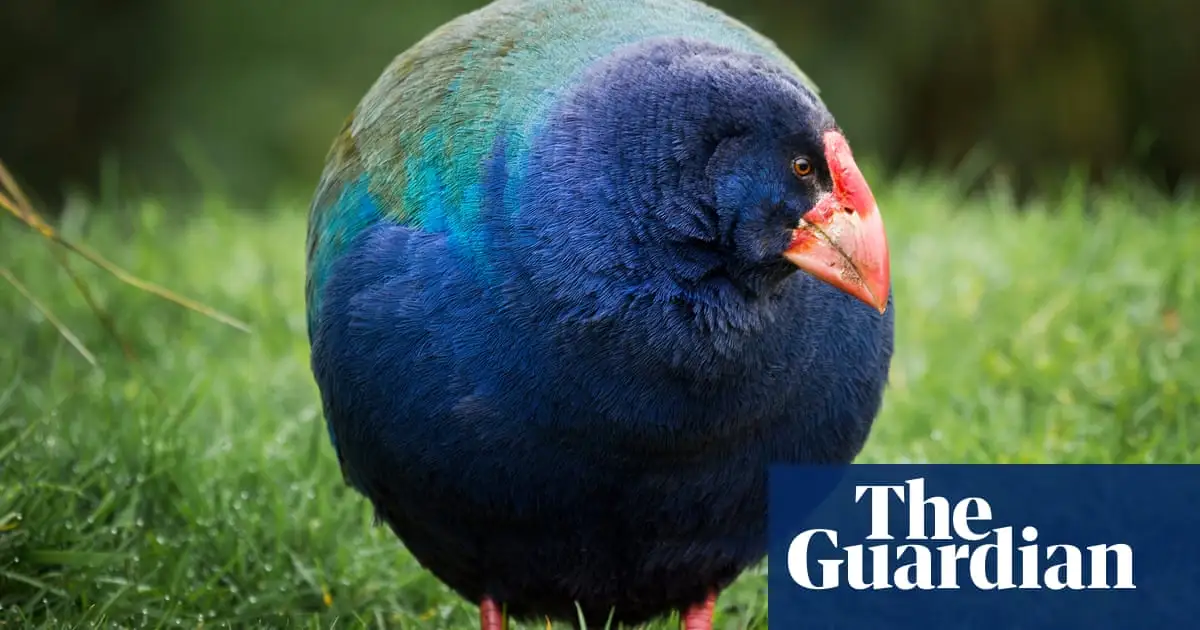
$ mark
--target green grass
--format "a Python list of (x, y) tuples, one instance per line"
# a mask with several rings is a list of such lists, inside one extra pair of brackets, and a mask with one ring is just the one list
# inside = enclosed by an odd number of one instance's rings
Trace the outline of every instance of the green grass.
[[(367, 504), (343, 485), (320, 418), (317, 395), (308, 371), (302, 299), (303, 203), (257, 218), (214, 203), (179, 221), (176, 212), (149, 202), (120, 213), (68, 213), (63, 228), (137, 274), (202, 300), (253, 324), (248, 335), (128, 288), (81, 263), (77, 265), (139, 359), (129, 364), (40, 242), (14, 221), (0, 221), (0, 261), (72, 329), (100, 363), (93, 369), (8, 282), (0, 285), (0, 627), (328, 627), (472, 628), (476, 615), (416, 565), (386, 529), (373, 526)], [(1200, 412), (1200, 268), (1200, 203), (1164, 201), (1134, 188), (1104, 194), (1086, 204), (1078, 194), (1050, 212), (1036, 207), (1017, 213), (1002, 194), (967, 203), (941, 186), (905, 180), (877, 187), (890, 232), (897, 297), (898, 347), (890, 392), (862, 462), (1196, 462)], [(754, 573), (721, 598), (719, 628), (765, 628), (765, 578)]]

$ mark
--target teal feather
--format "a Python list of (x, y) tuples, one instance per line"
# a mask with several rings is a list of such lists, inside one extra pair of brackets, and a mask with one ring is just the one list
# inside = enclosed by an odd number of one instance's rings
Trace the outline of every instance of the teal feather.
[(509, 163), (519, 170), (508, 174), (511, 188), (520, 185), (519, 158), (554, 100), (591, 64), (624, 45), (651, 38), (675, 36), (691, 37), (770, 58), (815, 88), (798, 67), (770, 41), (718, 10), (691, 0), (500, 0), (445, 24), (396, 58), (388, 67), (359, 104), (332, 146), (309, 214), (307, 292), (310, 331), (319, 312), (321, 290), (329, 268), (358, 233), (375, 222), (386, 221), (449, 234), (451, 239), (482, 256), (485, 246), (475, 236), (484, 165), (500, 134), (505, 135)]

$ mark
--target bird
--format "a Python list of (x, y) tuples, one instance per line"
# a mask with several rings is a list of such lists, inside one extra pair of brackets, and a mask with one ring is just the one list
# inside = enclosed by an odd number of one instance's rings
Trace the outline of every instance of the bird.
[(773, 41), (720, 10), (694, 0), (497, 0), (448, 21), (396, 56), (366, 91), (331, 143), (308, 211), (305, 296), (311, 369), (341, 476), (426, 571), (474, 607), (482, 630), (501, 630), (512, 620), (631, 625), (676, 616), (686, 630), (709, 630), (719, 594), (766, 557), (767, 479), (772, 464), (840, 465), (856, 460), (882, 407), (893, 351), (894, 310), (887, 239), (880, 209), (840, 127), (811, 79)]

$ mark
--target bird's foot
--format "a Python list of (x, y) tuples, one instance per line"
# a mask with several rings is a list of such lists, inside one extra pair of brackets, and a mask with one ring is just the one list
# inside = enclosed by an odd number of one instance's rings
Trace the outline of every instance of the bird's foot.
[(717, 597), (716, 592), (711, 592), (703, 603), (698, 604), (691, 607), (685, 612), (682, 618), (681, 630), (712, 630), (712, 619)]
[(480, 605), (480, 614), (481, 630), (507, 630), (506, 618), (503, 611), (497, 603), (489, 597), (485, 596)]

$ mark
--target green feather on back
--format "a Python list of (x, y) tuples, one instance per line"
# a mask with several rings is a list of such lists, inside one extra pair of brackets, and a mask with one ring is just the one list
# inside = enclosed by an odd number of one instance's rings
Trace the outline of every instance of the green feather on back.
[[(768, 57), (790, 70), (816, 91), (811, 81), (770, 41), (717, 10), (690, 0), (499, 0), (441, 26), (398, 57), (385, 70), (357, 107), (333, 143), (309, 213), (307, 291), (310, 331), (319, 310), (319, 296), (330, 266), (354, 237), (371, 224), (383, 220), (444, 233), (471, 247), (472, 227), (479, 210), (483, 164), (503, 132), (510, 158), (518, 158), (553, 102), (588, 65), (624, 45), (650, 38), (671, 36), (695, 38)], [(508, 173), (519, 182), (520, 173)]]

